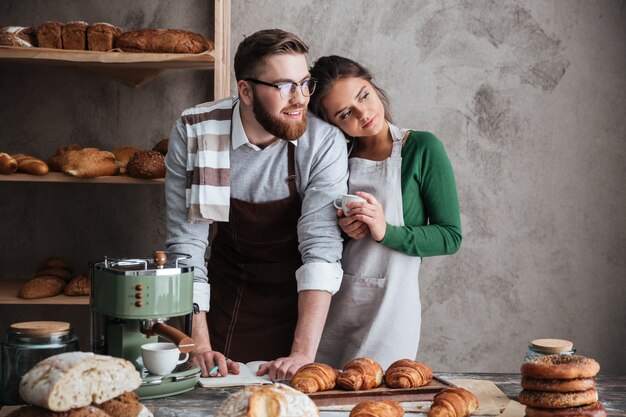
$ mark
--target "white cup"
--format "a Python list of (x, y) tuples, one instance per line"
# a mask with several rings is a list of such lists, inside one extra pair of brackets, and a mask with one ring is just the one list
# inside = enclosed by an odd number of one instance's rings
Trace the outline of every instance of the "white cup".
[(185, 362), (189, 359), (189, 353), (185, 353), (184, 359), (179, 359), (181, 352), (174, 343), (162, 342), (153, 343), (145, 344), (141, 346), (141, 353), (144, 366), (151, 374), (158, 375), (163, 375), (171, 373), (176, 367), (176, 366)]
[(346, 207), (348, 203), (363, 202), (367, 201), (363, 198), (355, 195), (349, 194), (342, 194), (341, 197), (336, 198), (333, 202), (335, 208), (343, 210), (344, 214), (348, 216), (350, 210)]

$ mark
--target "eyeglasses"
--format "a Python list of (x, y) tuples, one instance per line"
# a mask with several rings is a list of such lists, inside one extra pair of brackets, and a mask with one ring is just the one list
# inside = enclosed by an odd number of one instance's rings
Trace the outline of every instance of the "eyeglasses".
[(293, 82), (286, 82), (277, 84), (265, 82), (257, 79), (247, 78), (244, 80), (258, 84), (273, 87), (279, 90), (281, 98), (286, 99), (290, 99), (294, 97), (296, 92), (296, 88), (299, 86), (303, 96), (308, 97), (312, 95), (315, 90), (317, 80), (312, 78), (306, 79), (299, 83)]

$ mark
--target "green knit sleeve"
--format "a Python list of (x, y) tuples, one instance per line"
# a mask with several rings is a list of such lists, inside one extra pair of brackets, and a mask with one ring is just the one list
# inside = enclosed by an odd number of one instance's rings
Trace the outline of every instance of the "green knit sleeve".
[(414, 131), (409, 135), (402, 152), (402, 189), (404, 226), (387, 225), (385, 237), (381, 243), (391, 248), (413, 256), (424, 257), (451, 254), (459, 250), (462, 239), (459, 206), (454, 172), (442, 142), (431, 133)]

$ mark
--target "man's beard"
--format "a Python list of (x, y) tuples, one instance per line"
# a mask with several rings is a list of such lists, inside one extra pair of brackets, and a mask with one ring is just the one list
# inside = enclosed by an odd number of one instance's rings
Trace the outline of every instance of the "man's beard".
[(280, 118), (269, 113), (259, 100), (255, 98), (253, 104), (253, 112), (260, 125), (269, 133), (279, 138), (291, 141), (296, 140), (305, 133), (307, 123), (306, 119), (307, 111), (306, 107), (301, 108), (293, 108), (292, 111), (301, 110), (302, 112), (302, 118), (299, 120), (285, 121)]

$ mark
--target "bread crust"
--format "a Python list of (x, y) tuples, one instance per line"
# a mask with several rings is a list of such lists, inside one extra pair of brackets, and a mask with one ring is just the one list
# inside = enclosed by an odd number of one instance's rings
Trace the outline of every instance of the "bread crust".
[(565, 408), (581, 406), (591, 404), (598, 401), (598, 395), (596, 390), (592, 388), (588, 390), (580, 392), (568, 392), (564, 393), (560, 392), (549, 392), (522, 390), (519, 395), (519, 403), (532, 407), (541, 408)]
[(600, 369), (600, 365), (593, 359), (578, 355), (570, 355), (557, 354), (539, 357), (523, 363), (521, 367), (521, 372), (522, 376), (546, 379), (564, 379), (591, 378), (596, 376)]

